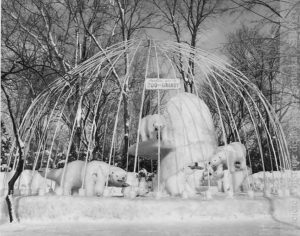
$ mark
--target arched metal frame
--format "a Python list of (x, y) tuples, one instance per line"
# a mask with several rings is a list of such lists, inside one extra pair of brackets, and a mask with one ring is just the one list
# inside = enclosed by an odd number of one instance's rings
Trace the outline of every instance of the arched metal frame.
[[(81, 127), (88, 136), (86, 163), (89, 160), (96, 130), (99, 121), (95, 120), (98, 107), (105, 89), (114, 88), (114, 94), (118, 94), (116, 100), (106, 104), (110, 113), (113, 106), (116, 110), (113, 131), (110, 135), (111, 139), (110, 150), (108, 159), (110, 164), (116, 135), (118, 128), (119, 117), (125, 86), (133, 82), (140, 82), (141, 98), (139, 118), (135, 132), (139, 132), (139, 125), (141, 120), (145, 90), (144, 80), (152, 73), (159, 77), (162, 73), (165, 77), (182, 78), (183, 73), (185, 77), (194, 83), (194, 93), (201, 98), (205, 98), (216, 110), (215, 116), (222, 135), (223, 142), (226, 146), (226, 129), (223, 118), (227, 116), (230, 121), (229, 127), (234, 131), (235, 141), (241, 141), (241, 136), (251, 129), (255, 132), (263, 169), (265, 171), (264, 155), (258, 129), (262, 129), (268, 140), (271, 152), (274, 157), (276, 169), (287, 170), (291, 167), (289, 154), (285, 137), (280, 123), (272, 107), (261, 92), (251, 81), (225, 61), (203, 50), (192, 48), (187, 45), (174, 42), (150, 40), (138, 40), (134, 39), (114, 45), (96, 54), (70, 71), (64, 76), (57, 79), (34, 100), (26, 113), (20, 128), (21, 137), (25, 144), (25, 159), (28, 154), (30, 145), (34, 141), (36, 130), (42, 123), (42, 136), (38, 144), (36, 158), (34, 164), (34, 169), (38, 161), (39, 153), (46, 150), (50, 150), (49, 158), (54, 148), (55, 140), (59, 139), (59, 131), (65, 122), (62, 117), (71, 111), (76, 111), (69, 121), (70, 127), (67, 143), (66, 161), (67, 163), (76, 126), (80, 125), (80, 121), (87, 111), (88, 107), (84, 101), (93, 97), (94, 101), (85, 126)], [(242, 99), (249, 117), (249, 123), (242, 126), (242, 130), (239, 130), (233, 115), (230, 103), (234, 101), (236, 96)], [(134, 76), (137, 69), (143, 70), (144, 77), (137, 80)], [(126, 93), (128, 99), (132, 98), (129, 89)], [(263, 112), (269, 121), (270, 125), (268, 128)], [(107, 121), (103, 131), (107, 136)], [(263, 127), (256, 126), (259, 120)], [(145, 65), (136, 65), (141, 61)], [(133, 168), (136, 170), (136, 159)], [(138, 134), (136, 142), (140, 142)], [(50, 161), (47, 159), (47, 169)], [(191, 62), (195, 66), (191, 69)], [(256, 104), (259, 100), (260, 107)], [(61, 182), (63, 183), (64, 173)]]

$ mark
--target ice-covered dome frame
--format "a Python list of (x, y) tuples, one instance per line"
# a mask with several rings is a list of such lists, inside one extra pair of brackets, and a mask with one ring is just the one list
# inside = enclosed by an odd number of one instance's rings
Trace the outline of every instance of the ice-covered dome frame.
[[(262, 146), (260, 138), (262, 133), (268, 139), (269, 153), (274, 157), (273, 170), (286, 170), (291, 168), (286, 140), (282, 128), (274, 110), (262, 93), (252, 82), (239, 71), (223, 60), (203, 50), (192, 48), (187, 45), (169, 41), (141, 40), (134, 39), (114, 45), (99, 52), (50, 84), (32, 103), (25, 116), (20, 127), (20, 135), (25, 145), (24, 156), (28, 156), (29, 151), (41, 153), (47, 149), (51, 154), (61, 140), (61, 135), (66, 135), (64, 142), (66, 146), (65, 153), (67, 161), (70, 153), (72, 143), (76, 137), (77, 128), (81, 128), (81, 133), (87, 141), (85, 145), (86, 158), (90, 160), (94, 145), (96, 128), (100, 119), (106, 119), (102, 141), (107, 133), (111, 132), (111, 142), (109, 146), (109, 162), (111, 162), (116, 139), (120, 137), (118, 125), (121, 121), (119, 117), (124, 93), (129, 101), (136, 93), (141, 97), (139, 103), (143, 103), (145, 91), (144, 80), (150, 77), (179, 78), (193, 85), (193, 92), (205, 101), (211, 109), (217, 128), (219, 138), (224, 144), (228, 142), (226, 135), (230, 128), (233, 133), (232, 141), (245, 141), (247, 147), (247, 134), (251, 129), (253, 138), (249, 146), (256, 142), (264, 171), (265, 169), (264, 157), (265, 153)], [(237, 97), (242, 99), (244, 111), (249, 116), (246, 122), (238, 125), (234, 113), (238, 108), (232, 106)], [(118, 98), (109, 102), (103, 100), (108, 98), (106, 92), (108, 88), (113, 88), (113, 94), (117, 94)], [(140, 88), (136, 91), (130, 91), (132, 82)], [(61, 132), (67, 122), (69, 127), (69, 133)], [(39, 158), (42, 155), (36, 155), (34, 165), (35, 169)], [(113, 121), (111, 128), (107, 131), (109, 121)], [(137, 133), (137, 127), (130, 133)], [(30, 150), (34, 145), (36, 150)], [(47, 165), (48, 167), (50, 158), (48, 158)], [(128, 88), (125, 92), (124, 87)]]

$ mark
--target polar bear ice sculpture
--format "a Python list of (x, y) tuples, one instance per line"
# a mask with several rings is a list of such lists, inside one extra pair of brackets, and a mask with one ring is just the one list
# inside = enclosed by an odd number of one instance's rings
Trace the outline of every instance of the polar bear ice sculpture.
[[(66, 167), (64, 178), (63, 182), (61, 184), (61, 181), (63, 173), (63, 168), (55, 169), (49, 169), (47, 172), (47, 178), (56, 182), (55, 192), (60, 195), (62, 194), (67, 195), (69, 195), (75, 192), (80, 188), (82, 184), (81, 173), (84, 166), (84, 162), (79, 160), (71, 162), (69, 162)], [(38, 172), (44, 177), (46, 174), (46, 169), (42, 169)]]
[[(52, 180), (56, 182), (57, 186), (55, 190), (56, 193), (59, 194), (69, 195), (79, 190), (82, 186), (82, 180), (85, 179), (86, 195), (89, 196), (97, 195), (99, 196), (103, 195), (104, 187), (108, 175), (108, 186), (121, 187), (127, 186), (126, 182), (125, 184), (126, 171), (118, 167), (112, 166), (104, 162), (100, 161), (92, 161), (88, 163), (85, 170), (85, 165), (84, 161), (76, 160), (78, 161), (69, 162), (66, 167), (64, 179), (61, 186), (61, 181), (63, 172), (63, 168), (56, 169), (52, 169), (48, 170), (47, 174), (47, 178)], [(40, 174), (45, 177), (46, 170), (41, 170)]]
[[(230, 189), (235, 192), (239, 191), (244, 180), (248, 176), (248, 172), (246, 164), (246, 148), (242, 143), (238, 142), (234, 142), (227, 145), (218, 147), (214, 155), (210, 159), (210, 164), (215, 170), (216, 168), (215, 175), (218, 181), (219, 192), (222, 188), (225, 192)], [(232, 187), (230, 187), (231, 183), (230, 176), (232, 179)], [(232, 176), (229, 175), (231, 172)]]
[(227, 166), (228, 169), (232, 172), (236, 171), (237, 170), (242, 170), (246, 169), (246, 149), (244, 145), (242, 143), (238, 142), (234, 142), (227, 145), (218, 147), (215, 154), (214, 154), (210, 160), (211, 165), (216, 167), (222, 164)]
[(106, 180), (108, 180), (108, 186), (121, 187), (127, 187), (128, 185), (126, 182), (126, 178), (127, 172), (124, 170), (118, 167), (110, 165), (102, 161), (92, 161), (88, 163), (86, 168), (86, 172), (82, 171), (81, 175), (81, 179), (85, 179), (85, 183), (86, 193), (87, 196), (94, 196), (92, 195), (103, 196)]
[[(55, 182), (49, 180), (45, 181), (45, 179), (36, 171), (34, 171), (26, 169), (27, 170), (24, 170), (16, 181), (14, 186), (15, 190), (19, 190), (22, 195), (32, 194), (34, 195), (38, 194), (40, 190), (42, 190), (48, 192), (51, 188), (55, 186)], [(0, 172), (0, 196), (8, 194), (7, 193), (7, 189), (9, 180), (11, 179), (15, 172), (16, 171), (12, 171), (8, 172)]]
[(160, 129), (162, 133), (162, 130), (166, 124), (164, 117), (161, 115), (156, 114), (152, 115), (148, 115), (141, 119), (140, 128), (140, 132), (141, 140), (144, 141), (150, 140), (157, 139), (157, 133)]

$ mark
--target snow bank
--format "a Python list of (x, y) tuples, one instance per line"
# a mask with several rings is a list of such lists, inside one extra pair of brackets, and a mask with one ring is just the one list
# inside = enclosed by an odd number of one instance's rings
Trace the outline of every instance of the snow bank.
[[(117, 198), (110, 198), (58, 196), (29, 196), (15, 198), (16, 211), (18, 217), (21, 222), (62, 222), (85, 221), (132, 221), (137, 222), (141, 221), (146, 222), (151, 221), (155, 222), (178, 221), (196, 221), (220, 219), (232, 220), (255, 219), (262, 217), (267, 218), (275, 217), (283, 221), (289, 221), (295, 218), (297, 222), (300, 226), (300, 202), (299, 198), (279, 198), (273, 199), (258, 197), (252, 200), (243, 196), (239, 196), (233, 199), (220, 196), (208, 201), (200, 198), (191, 199), (165, 198), (158, 200), (151, 198), (137, 198), (133, 199)], [(1, 208), (1, 218), (2, 222), (8, 219), (5, 209), (6, 205), (3, 197), (0, 204)]]

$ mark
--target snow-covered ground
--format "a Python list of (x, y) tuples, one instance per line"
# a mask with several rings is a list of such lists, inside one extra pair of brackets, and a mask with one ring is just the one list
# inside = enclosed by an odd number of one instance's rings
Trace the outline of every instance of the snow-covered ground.
[(199, 196), (193, 199), (168, 198), (156, 199), (149, 197), (130, 199), (126, 199), (118, 197), (108, 198), (69, 196), (23, 196), (15, 198), (16, 213), (20, 222), (11, 224), (7, 222), (6, 205), (2, 197), (0, 204), (1, 210), (0, 235), (41, 235), (45, 236), (52, 235), (208, 235), (277, 235), (300, 235), (300, 197), (278, 198), (266, 198), (256, 195), (255, 199), (249, 199), (246, 194), (229, 198), (224, 195), (217, 195), (211, 200), (205, 200)]
[(155, 223), (146, 221), (142, 223), (126, 222), (101, 222), (93, 223), (89, 222), (83, 223), (67, 223), (45, 224), (22, 223), (17, 225), (4, 225), (0, 226), (1, 236), (55, 236), (62, 236), (66, 235), (79, 236), (117, 236), (121, 235), (132, 236), (160, 236), (158, 235), (171, 236), (181, 235), (190, 236), (196, 235), (211, 236), (215, 235), (218, 236), (296, 236), (300, 235), (300, 230), (294, 227), (272, 220), (254, 220), (252, 221), (236, 221), (228, 222), (224, 221), (188, 222), (175, 223), (171, 222)]

